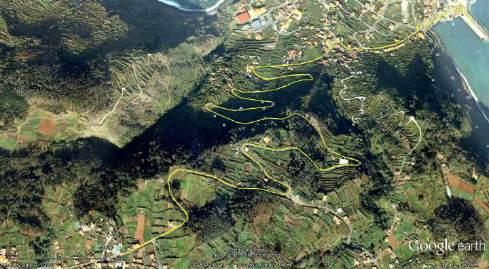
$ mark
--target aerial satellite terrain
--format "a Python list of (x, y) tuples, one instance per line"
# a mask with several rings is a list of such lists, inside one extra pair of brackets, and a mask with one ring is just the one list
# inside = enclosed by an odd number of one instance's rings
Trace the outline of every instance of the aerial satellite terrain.
[(0, 0), (0, 268), (63, 268), (246, 269), (279, 268), (489, 268), (489, 201), (489, 0)]

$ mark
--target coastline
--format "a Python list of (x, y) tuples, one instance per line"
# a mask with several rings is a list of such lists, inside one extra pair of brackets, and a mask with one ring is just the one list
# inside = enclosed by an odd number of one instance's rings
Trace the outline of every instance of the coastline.
[(474, 96), (464, 76), (457, 67), (453, 60), (439, 43), (441, 41), (435, 38), (433, 56), (435, 68), (433, 76), (442, 88), (453, 94), (453, 101), (460, 105), (464, 114), (468, 116), (470, 123), (471, 130), (469, 136), (462, 138), (460, 145), (467, 150), (473, 153), (478, 163), (483, 167), (489, 164), (489, 138), (486, 133), (489, 133), (489, 125), (486, 116), (480, 111), (486, 109), (483, 104), (479, 103)]
[(194, 9), (182, 7), (181, 5), (171, 0), (156, 0), (159, 2), (166, 5), (177, 9), (184, 12), (186, 12), (207, 13), (209, 15), (215, 15), (217, 10), (223, 3), (227, 1), (228, 0), (220, 0), (216, 3), (210, 7), (201, 9)]
[[(489, 25), (487, 25), (479, 18), (477, 16), (473, 16), (474, 18), (481, 26), (483, 28), (487, 31), (489, 31)], [(472, 9), (473, 5), (475, 5), (478, 0), (470, 0), (470, 1), (467, 8), (469, 13), (473, 14), (472, 13)], [(486, 42), (488, 42), (487, 40)]]
[[(433, 30), (430, 30), (431, 35), (432, 35), (435, 47), (439, 49), (449, 58), (450, 62), (457, 74), (461, 79), (463, 89), (470, 95), (474, 102), (475, 106), (488, 125), (489, 125), (489, 117), (488, 115), (489, 111), (485, 110), (476, 93), (471, 86), (469, 81), (463, 72), (459, 68), (452, 57), (447, 53), (446, 48), (444, 42), (437, 32)], [(475, 3), (474, 0), (471, 4)]]
[(467, 6), (467, 8), (470, 14), (470, 11), (472, 7), (477, 1), (478, 0), (469, 0)]
[(469, 82), (463, 73), (463, 72), (460, 71), (458, 67), (454, 64), (456, 70), (458, 74), (461, 78), (463, 83), (462, 83), (464, 88), (470, 95), (474, 100), (474, 102), (477, 108), (482, 115), (483, 117), (489, 125), (489, 118), (486, 113), (486, 112), (482, 106), (477, 96), (471, 87)]

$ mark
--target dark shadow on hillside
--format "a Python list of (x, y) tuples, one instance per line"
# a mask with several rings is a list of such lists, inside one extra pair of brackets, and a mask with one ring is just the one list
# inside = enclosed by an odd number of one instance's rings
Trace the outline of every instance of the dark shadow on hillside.
[(211, 22), (216, 18), (200, 13), (186, 13), (153, 0), (143, 0), (139, 1), (125, 0), (104, 0), (103, 2), (106, 7), (111, 13), (119, 15), (129, 26), (129, 32), (126, 39), (118, 42), (125, 47), (141, 47), (150, 50), (173, 47), (181, 43), (191, 36), (195, 34), (197, 29), (205, 27), (209, 30)]
[[(438, 242), (439, 241), (448, 240), (448, 242), (468, 242), (472, 243), (479, 242), (484, 243), (485, 239), (485, 234), (484, 223), (478, 212), (470, 202), (461, 198), (450, 198), (447, 203), (436, 208), (432, 217), (427, 223), (434, 236), (434, 241)], [(464, 263), (471, 264), (477, 264), (478, 261), (483, 252), (472, 247), (471, 250), (457, 252), (457, 254)], [(447, 253), (446, 256), (453, 254), (454, 253)]]
[[(203, 157), (203, 152), (217, 146), (224, 145), (263, 133), (267, 128), (280, 126), (280, 122), (269, 121), (244, 127), (228, 121), (203, 110), (201, 106), (194, 106), (202, 97), (200, 87), (208, 82), (204, 80), (190, 93), (193, 100), (186, 99), (166, 113), (152, 126), (148, 128), (121, 150), (103, 139), (92, 138), (53, 144), (46, 153), (36, 153), (32, 150), (14, 152), (17, 162), (6, 157), (6, 166), (12, 169), (0, 169), (0, 176), (8, 176), (11, 187), (5, 188), (6, 195), (0, 194), (0, 200), (6, 207), (0, 207), (0, 217), (10, 211), (9, 206), (20, 204), (14, 200), (8, 200), (12, 193), (20, 192), (22, 196), (17, 198), (27, 201), (24, 208), (32, 207), (32, 212), (37, 212), (42, 212), (40, 200), (45, 186), (69, 182), (80, 185), (74, 194), (74, 204), (79, 215), (94, 209), (112, 217), (116, 215), (115, 206), (120, 194), (125, 194), (134, 189), (136, 178), (148, 179), (166, 172), (170, 166), (179, 165), (197, 169), (201, 168), (197, 160)], [(313, 83), (302, 83), (271, 95), (261, 97), (274, 100), (278, 105), (272, 110), (244, 115), (243, 121), (254, 120), (264, 116), (285, 116), (288, 109), (292, 110), (301, 108), (301, 98), (310, 92)], [(235, 104), (236, 99), (222, 105)], [(31, 158), (28, 163), (21, 162), (25, 158)], [(12, 171), (13, 174), (6, 174), (2, 171)], [(23, 212), (21, 208), (15, 212)]]
[[(478, 163), (481, 168), (486, 168), (489, 164), (489, 124), (482, 115), (480, 111), (475, 107), (469, 108), (469, 113), (471, 120), (472, 131), (470, 136), (466, 138), (461, 141), (461, 146), (468, 150), (475, 156)], [(489, 108), (481, 103), (480, 106), (488, 116)]]
[[(465, 114), (469, 117), (472, 129), (470, 136), (454, 142), (459, 144), (463, 149), (470, 153), (477, 162), (478, 166), (483, 170), (489, 163), (489, 138), (486, 133), (489, 133), (489, 125), (482, 115), (475, 102), (468, 91), (466, 90), (460, 77), (449, 57), (440, 50), (436, 49), (433, 54), (433, 58), (435, 65), (433, 72), (433, 76), (436, 82), (432, 82), (426, 65), (420, 57), (415, 57), (411, 62), (405, 75), (400, 74), (398, 70), (393, 66), (384, 61), (380, 61), (377, 67), (377, 86), (386, 89), (396, 89), (395, 92), (390, 91), (392, 95), (403, 101), (409, 114), (416, 115), (417, 111), (425, 110), (436, 113), (438, 120), (447, 125), (447, 128), (454, 128), (459, 129), (463, 128), (462, 122)], [(482, 109), (488, 111), (489, 109), (483, 104), (479, 104)]]
[(438, 113), (441, 117), (442, 112), (439, 97), (433, 87), (426, 64), (418, 54), (417, 56), (412, 59), (408, 67), (406, 74), (401, 74), (397, 68), (383, 60), (379, 61), (377, 65), (377, 87), (386, 89), (393, 88), (397, 90), (395, 95), (401, 98), (404, 103), (406, 108), (410, 114), (414, 114), (417, 109), (421, 109), (425, 106), (431, 111)]
[[(268, 121), (246, 126), (240, 125), (218, 117), (198, 106), (194, 106), (202, 97), (200, 88), (208, 82), (204, 79), (191, 93), (192, 100), (186, 99), (165, 114), (153, 125), (123, 148), (114, 153), (114, 159), (105, 167), (94, 172), (92, 180), (81, 185), (76, 194), (75, 203), (81, 215), (91, 209), (95, 209), (110, 215), (115, 213), (113, 206), (119, 192), (123, 193), (134, 185), (134, 179), (139, 178), (149, 179), (166, 172), (170, 166), (180, 165), (191, 168), (202, 169), (200, 162), (203, 157), (203, 152), (212, 148), (258, 135), (264, 133), (266, 129), (285, 125), (286, 121)], [(252, 121), (266, 116), (281, 117), (286, 116), (288, 110), (294, 111), (302, 107), (301, 97), (309, 93), (313, 83), (302, 83), (270, 95), (260, 95), (260, 98), (276, 101), (276, 107), (268, 111), (247, 112), (228, 116), (237, 117), (243, 121)], [(229, 107), (239, 105), (239, 100), (231, 100), (221, 105)]]
[[(43, 209), (43, 197), (46, 186), (57, 186), (65, 182), (75, 184), (81, 180), (92, 179), (92, 171), (110, 168), (113, 158), (118, 153), (118, 148), (109, 142), (98, 138), (89, 138), (67, 143), (68, 142), (54, 144), (46, 151), (34, 145), (11, 152), (1, 152), (0, 167), (0, 182), (2, 186), (0, 190), (0, 219), (16, 220), (18, 223), (39, 229), (44, 229), (49, 221)], [(105, 199), (113, 202), (104, 192), (98, 192), (99, 199), (93, 199), (94, 202)], [(127, 184), (115, 176), (110, 182)], [(104, 188), (110, 188), (110, 184), (103, 184)], [(99, 180), (94, 177), (94, 181)]]
[[(134, 1), (130, 0), (106, 0), (101, 2), (107, 11), (96, 12), (98, 18), (92, 18), (94, 14), (77, 8), (81, 1), (61, 1), (63, 14), (56, 18), (42, 17), (33, 19), (36, 23), (17, 18), (17, 13), (0, 10), (1, 15), (7, 22), (10, 33), (14, 36), (34, 38), (40, 42), (29, 42), (28, 47), (21, 45), (1, 52), (4, 64), (1, 69), (2, 77), (0, 88), (13, 89), (21, 96), (34, 96), (59, 101), (54, 105), (46, 105), (47, 110), (58, 114), (67, 108), (57, 103), (73, 103), (76, 111), (91, 111), (102, 110), (112, 102), (112, 90), (110, 86), (111, 74), (109, 67), (109, 56), (118, 55), (137, 50), (141, 53), (160, 51), (178, 46), (193, 36), (208, 34), (219, 35), (212, 25), (215, 17), (194, 13), (184, 13), (153, 0)], [(108, 17), (119, 17), (128, 27), (127, 34), (122, 30), (116, 33), (111, 30), (103, 30)], [(95, 23), (82, 24), (70, 17), (73, 10), (81, 10), (79, 16), (90, 17)], [(100, 40), (101, 43), (84, 44), (88, 40)], [(92, 26), (97, 29), (101, 31), (90, 30)], [(67, 42), (74, 45), (68, 47)], [(65, 40), (76, 40), (71, 42)]]
[(134, 186), (136, 178), (150, 179), (156, 176), (167, 172), (170, 166), (181, 165), (186, 167), (199, 169), (199, 164), (195, 161), (206, 150), (216, 146), (227, 144), (233, 139), (241, 139), (263, 133), (268, 123), (258, 124), (252, 128), (238, 129), (238, 126), (220, 118), (214, 118), (211, 113), (194, 109), (187, 100), (185, 100), (160, 118), (157, 123), (150, 127), (126, 146), (111, 153), (113, 158), (96, 167), (90, 176), (89, 180), (85, 181), (78, 189), (75, 194), (75, 205), (79, 214), (84, 214), (93, 209), (100, 211), (109, 216), (115, 216), (115, 205), (117, 201), (118, 194), (124, 194), (131, 190)]
[(332, 78), (327, 74), (323, 74), (318, 80), (314, 86), (312, 93), (311, 100), (309, 104), (308, 110), (317, 115), (321, 120), (334, 135), (349, 134), (353, 132), (358, 133), (359, 131), (353, 126), (351, 121), (340, 114), (332, 96), (330, 83), (332, 82)]
[[(130, 167), (136, 176), (146, 178), (153, 176), (166, 170), (170, 165), (181, 164), (193, 165), (192, 162), (204, 151), (212, 147), (227, 144), (233, 139), (240, 140), (262, 133), (268, 128), (281, 125), (286, 122), (274, 121), (268, 121), (246, 126), (230, 122), (200, 108), (196, 109), (191, 104), (189, 100), (184, 100), (181, 104), (165, 114), (151, 127), (121, 150), (119, 161), (121, 167)], [(259, 96), (262, 98), (276, 102), (276, 107), (266, 111), (249, 112), (229, 114), (229, 116), (245, 122), (259, 119), (265, 116), (276, 117), (282, 117), (286, 115), (288, 109), (292, 110), (300, 108), (300, 98), (310, 91), (312, 83), (305, 83), (282, 90), (283, 92)], [(234, 99), (220, 105), (227, 107), (235, 107), (240, 105), (239, 101)], [(251, 105), (244, 102), (243, 107)]]

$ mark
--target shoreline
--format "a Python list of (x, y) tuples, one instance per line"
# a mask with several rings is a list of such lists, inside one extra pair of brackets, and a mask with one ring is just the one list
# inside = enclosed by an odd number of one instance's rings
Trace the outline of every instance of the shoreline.
[(433, 74), (441, 87), (450, 92), (453, 98), (453, 102), (461, 106), (463, 113), (467, 115), (471, 129), (469, 136), (463, 138), (460, 143), (464, 148), (473, 153), (478, 163), (484, 167), (489, 164), (489, 140), (487, 136), (489, 129), (487, 114), (481, 111), (487, 111), (483, 104), (479, 103), (477, 97), (475, 98), (465, 76), (459, 70), (453, 60), (439, 43), (441, 41), (435, 39), (433, 52), (435, 69)]
[[(487, 25), (478, 18), (475, 16), (473, 16), (476, 21), (481, 25), (481, 27), (487, 31), (489, 31), (489, 25)], [(479, 0), (470, 0), (470, 1), (467, 8), (469, 13), (472, 13), (472, 6)], [(486, 41), (487, 43), (487, 40)]]
[(489, 125), (489, 118), (486, 113), (479, 100), (476, 94), (471, 87), (469, 82), (468, 80), (463, 73), (459, 69), (456, 65), (454, 62), (454, 64), (455, 68), (458, 74), (462, 79), (464, 89), (469, 93), (472, 98), (473, 98), (477, 108), (482, 115), (483, 117)]
[(450, 61), (454, 68), (457, 74), (461, 79), (463, 88), (472, 98), (474, 102), (477, 109), (484, 119), (488, 125), (489, 123), (489, 117), (486, 112), (477, 95), (471, 86), (469, 81), (463, 72), (460, 70), (455, 61), (447, 52), (444, 42), (435, 30), (429, 32), (433, 33), (434, 39), (434, 45), (444, 52), (446, 56), (450, 59)]
[(228, 0), (220, 0), (216, 3), (210, 7), (201, 9), (194, 9), (182, 7), (181, 5), (171, 0), (156, 0), (159, 2), (163, 4), (177, 9), (184, 12), (204, 13), (206, 13), (209, 15), (215, 15), (217, 10), (223, 3), (227, 1)]

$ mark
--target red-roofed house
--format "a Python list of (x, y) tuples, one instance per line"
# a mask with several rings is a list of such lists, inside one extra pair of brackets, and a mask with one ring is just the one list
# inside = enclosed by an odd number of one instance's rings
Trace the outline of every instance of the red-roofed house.
[(245, 24), (249, 22), (250, 20), (250, 16), (247, 10), (237, 13), (235, 17), (238, 24)]

